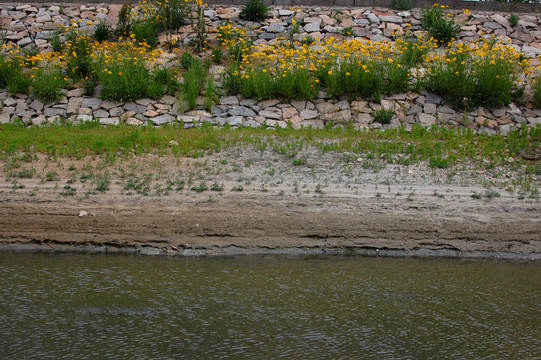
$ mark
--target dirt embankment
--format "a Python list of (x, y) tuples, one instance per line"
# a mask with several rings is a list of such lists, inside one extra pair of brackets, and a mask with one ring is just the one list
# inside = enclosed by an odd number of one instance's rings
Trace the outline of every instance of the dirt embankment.
[[(313, 166), (292, 166), (290, 159), (257, 156), (252, 158), (237, 153), (224, 160), (224, 154), (202, 159), (177, 160), (160, 158), (132, 160), (130, 172), (126, 161), (108, 167), (82, 162), (68, 165), (70, 161), (26, 164), (8, 173), (0, 185), (0, 249), (78, 250), (112, 252), (137, 252), (147, 254), (208, 255), (248, 253), (355, 253), (377, 255), (414, 255), (475, 256), (541, 259), (541, 201), (519, 198), (516, 193), (488, 190), (475, 182), (469, 173), (454, 173), (451, 181), (441, 181), (449, 175), (421, 168), (397, 168), (390, 165), (378, 170), (361, 166), (361, 161), (347, 164), (332, 155), (308, 157)], [(95, 190), (103, 179), (97, 176), (106, 170), (110, 176), (109, 190), (104, 193)], [(13, 177), (18, 170), (31, 166), (37, 173), (30, 179)], [(80, 179), (93, 167), (95, 180), (83, 183)], [(141, 187), (143, 174), (154, 174), (153, 180)], [(210, 188), (200, 192), (203, 182)]]

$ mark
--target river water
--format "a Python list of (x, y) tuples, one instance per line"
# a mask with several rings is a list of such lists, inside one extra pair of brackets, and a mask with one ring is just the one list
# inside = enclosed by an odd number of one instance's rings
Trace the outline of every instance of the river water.
[(197, 258), (0, 252), (0, 358), (5, 359), (297, 359), (503, 359), (541, 359), (541, 262), (479, 260), (348, 257), (343, 256), (313, 257), (260, 256)]

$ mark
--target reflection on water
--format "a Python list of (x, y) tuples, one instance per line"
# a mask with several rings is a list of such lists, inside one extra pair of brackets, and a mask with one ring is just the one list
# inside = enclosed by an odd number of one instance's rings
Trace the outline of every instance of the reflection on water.
[(360, 257), (294, 257), (272, 256), (208, 258), (179, 258), (58, 254), (0, 253), (0, 359), (92, 359), (103, 358), (164, 359), (269, 358), (356, 359), (482, 358), (491, 359), (512, 358), (531, 359), (541, 357), (541, 263), (531, 263), (477, 260), (366, 258)]

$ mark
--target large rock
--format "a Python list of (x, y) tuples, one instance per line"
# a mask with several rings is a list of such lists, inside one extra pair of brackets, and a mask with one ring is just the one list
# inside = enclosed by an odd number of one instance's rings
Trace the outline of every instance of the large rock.
[(173, 122), (175, 121), (175, 117), (171, 115), (167, 114), (165, 114), (163, 115), (157, 116), (152, 119), (152, 122), (156, 125), (161, 125)]

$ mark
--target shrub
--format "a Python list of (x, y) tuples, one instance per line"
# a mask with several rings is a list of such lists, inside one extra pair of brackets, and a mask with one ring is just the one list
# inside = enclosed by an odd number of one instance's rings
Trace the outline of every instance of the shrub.
[(0, 87), (3, 87), (7, 86), (9, 92), (13, 94), (20, 93), (27, 93), (31, 82), (29, 78), (24, 74), (23, 69), (19, 61), (15, 60), (4, 55), (0, 53)]
[(512, 13), (509, 16), (508, 20), (511, 26), (511, 27), (515, 27), (519, 23), (520, 19), (516, 14)]
[(260, 22), (266, 19), (268, 15), (269, 9), (262, 0), (247, 0), (246, 4), (241, 11), (240, 18), (244, 20), (256, 22)]
[(412, 7), (411, 3), (407, 0), (393, 0), (391, 7), (395, 10), (410, 10)]
[(124, 101), (136, 99), (143, 97), (146, 93), (151, 74), (145, 65), (144, 61), (136, 57), (132, 57), (125, 55), (110, 60), (108, 64), (97, 62), (95, 69), (97, 75), (99, 79), (99, 83), (104, 87), (101, 93), (101, 97), (105, 99), (120, 101)]
[(535, 107), (540, 108), (541, 108), (541, 81), (539, 76), (534, 82), (532, 86), (533, 94), (533, 103)]
[(53, 51), (56, 52), (61, 52), (62, 50), (63, 44), (60, 39), (60, 33), (59, 31), (55, 31), (49, 41), (50, 41), (51, 46)]
[(194, 56), (190, 53), (188, 52), (184, 52), (180, 57), (180, 64), (183, 69), (188, 70), (196, 60)]
[(111, 32), (110, 28), (103, 22), (100, 22), (95, 29), (94, 34), (94, 39), (99, 42), (103, 41), (108, 40)]
[(378, 122), (382, 124), (389, 124), (391, 121), (395, 113), (395, 111), (391, 109), (386, 109), (383, 107), (379, 108), (381, 109), (375, 111), (374, 116), (375, 121)]
[(67, 44), (66, 59), (66, 74), (74, 80), (76, 81), (87, 77), (91, 73), (92, 65), (91, 52), (92, 54), (91, 44), (88, 37), (84, 36), (78, 36), (73, 33), (69, 35), (66, 44)]
[(31, 80), (22, 72), (14, 72), (9, 78), (7, 86), (8, 91), (12, 94), (23, 93), (29, 93), (29, 88), (31, 84)]
[(160, 15), (160, 25), (163, 30), (174, 30), (179, 28), (180, 26), (188, 24), (187, 18), (190, 12), (190, 8), (184, 0), (170, 0), (162, 3), (161, 4), (158, 10), (158, 14)]
[(164, 84), (163, 84), (155, 79), (151, 80), (148, 85), (145, 93), (151, 98), (154, 99), (158, 99), (164, 95), (165, 93), (165, 89)]
[(519, 65), (510, 50), (502, 46), (486, 43), (475, 49), (458, 43), (453, 49), (447, 49), (445, 54), (431, 64), (426, 74), (425, 88), (443, 96), (447, 102), (456, 107), (468, 110), (479, 105), (495, 108), (502, 107), (510, 103), (516, 78), (516, 70)]
[(63, 94), (61, 90), (65, 87), (66, 83), (64, 76), (59, 69), (49, 70), (39, 69), (33, 80), (33, 87), (32, 96), (46, 104), (58, 102)]
[(157, 35), (158, 29), (158, 24), (155, 18), (152, 18), (147, 20), (137, 22), (132, 25), (132, 31), (134, 35), (136, 41), (141, 44), (147, 44), (150, 48), (154, 48), (159, 42)]
[(447, 45), (452, 39), (454, 39), (460, 30), (460, 26), (454, 23), (454, 19), (447, 20), (444, 15), (444, 10), (445, 6), (436, 4), (430, 8), (426, 7), (421, 13), (422, 17), (422, 25), (429, 33), (433, 38)]
[(182, 99), (186, 102), (187, 110), (194, 108), (196, 105), (197, 98), (202, 88), (204, 88), (206, 76), (206, 73), (199, 59), (194, 59), (194, 61), (188, 70), (184, 74), (184, 82), (182, 86)]
[(131, 17), (131, 6), (128, 2), (124, 2), (124, 3), (119, 12), (119, 19), (117, 25), (117, 30), (118, 34), (126, 36), (130, 33), (132, 24)]

